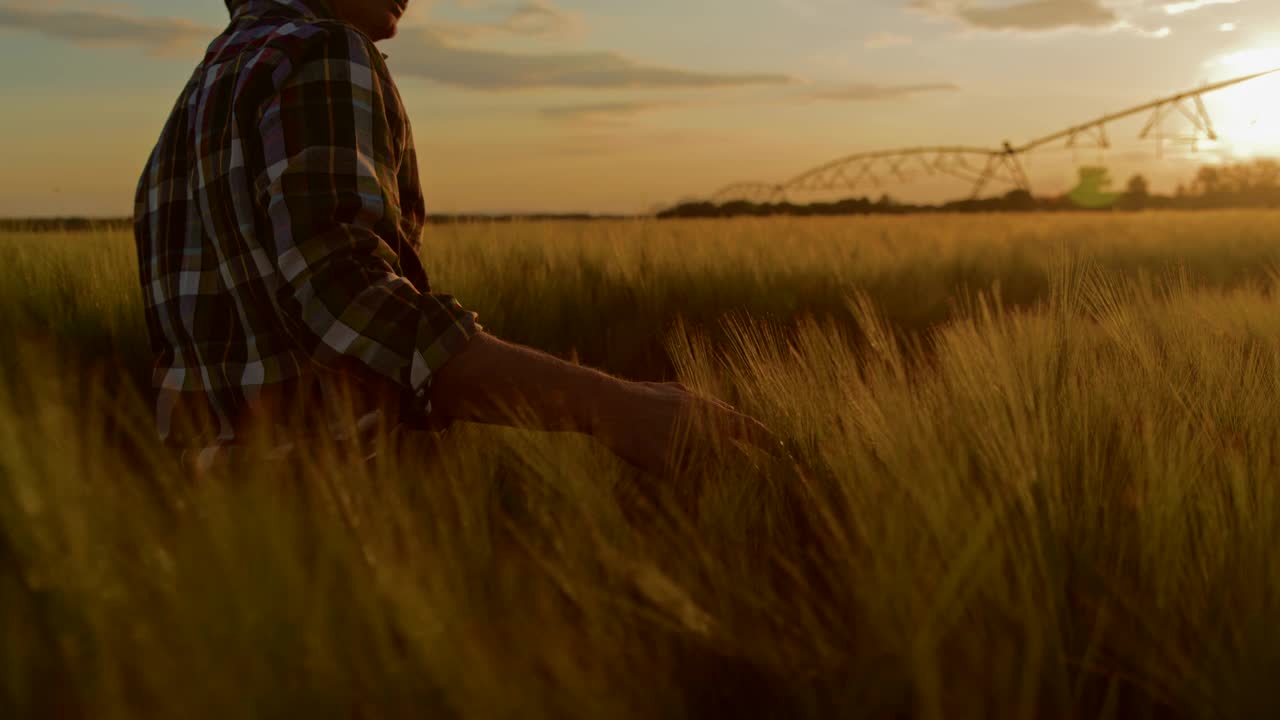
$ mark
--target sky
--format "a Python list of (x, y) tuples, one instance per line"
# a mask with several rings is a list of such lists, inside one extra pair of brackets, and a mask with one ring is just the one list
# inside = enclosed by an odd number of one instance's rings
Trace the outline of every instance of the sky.
[[(412, 0), (398, 37), (383, 44), (414, 127), (428, 207), (434, 212), (647, 212), (742, 181), (780, 182), (827, 161), (854, 153), (924, 145), (998, 146), (1006, 140), (1019, 143), (1162, 96), (1280, 65), (1280, 8), (1274, 0)], [(138, 175), (179, 92), (208, 44), (228, 22), (222, 0), (0, 0), (0, 218), (65, 215), (128, 216)], [(1222, 137), (1218, 142), (1165, 148), (1139, 138), (1146, 116), (1110, 126), (1111, 149), (1051, 147), (1027, 157), (1027, 169), (1037, 195), (1069, 191), (1080, 165), (1105, 164), (1119, 183), (1142, 171), (1158, 191), (1169, 191), (1201, 164), (1280, 153), (1280, 75), (1207, 96), (1206, 105)], [(966, 196), (971, 188), (957, 179), (917, 178), (852, 192), (926, 202)], [(1169, 133), (1187, 129), (1170, 120)]]

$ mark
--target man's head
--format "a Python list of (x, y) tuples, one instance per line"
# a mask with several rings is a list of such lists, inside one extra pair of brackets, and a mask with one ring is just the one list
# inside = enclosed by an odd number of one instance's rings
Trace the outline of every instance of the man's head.
[(403, 15), (410, 0), (329, 0), (329, 4), (337, 17), (353, 26), (375, 41), (380, 41), (393, 37), (396, 33), (398, 23)]

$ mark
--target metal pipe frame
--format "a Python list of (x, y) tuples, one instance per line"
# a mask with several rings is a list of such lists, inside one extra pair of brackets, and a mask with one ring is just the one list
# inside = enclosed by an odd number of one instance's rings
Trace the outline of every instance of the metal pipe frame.
[[(1145, 141), (1156, 135), (1158, 156), (1162, 158), (1165, 141), (1164, 124), (1171, 115), (1180, 115), (1191, 124), (1193, 136), (1181, 140), (1189, 141), (1194, 149), (1200, 141), (1216, 141), (1219, 137), (1203, 99), (1205, 95), (1278, 73), (1280, 67), (1164, 97), (1120, 112), (1108, 114), (1017, 146), (1006, 142), (997, 149), (962, 146), (936, 146), (914, 147), (852, 154), (818, 166), (781, 183), (743, 182), (726, 186), (711, 196), (711, 202), (722, 203), (734, 200), (758, 202), (781, 202), (792, 192), (852, 191), (868, 182), (878, 188), (887, 176), (906, 183), (917, 177), (908, 170), (912, 168), (931, 176), (944, 174), (969, 182), (973, 187), (971, 197), (977, 198), (988, 185), (999, 184), (1030, 192), (1030, 183), (1020, 157), (1064, 140), (1067, 149), (1090, 147), (1105, 149), (1112, 147), (1107, 125), (1147, 112), (1152, 113), (1138, 138)], [(974, 169), (968, 161), (982, 159), (982, 169)]]

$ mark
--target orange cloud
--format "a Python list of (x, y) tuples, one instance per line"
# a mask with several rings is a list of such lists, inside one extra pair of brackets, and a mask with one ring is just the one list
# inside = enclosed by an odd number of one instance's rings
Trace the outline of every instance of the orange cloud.
[(395, 44), (391, 62), (396, 71), (456, 87), (481, 90), (512, 90), (538, 88), (615, 89), (646, 88), (701, 88), (794, 83), (790, 76), (767, 73), (716, 73), (657, 65), (629, 58), (614, 52), (603, 51), (528, 53), (457, 46), (450, 42), (437, 30), (426, 27), (403, 30)]
[(997, 5), (981, 4), (967, 0), (914, 0), (909, 7), (928, 13), (952, 18), (974, 27), (991, 30), (1012, 30), (1039, 31), (1070, 27), (1109, 27), (1121, 20), (1116, 12), (1102, 4), (1101, 0), (1027, 0), (1009, 5)]
[(44, 8), (9, 6), (0, 6), (0, 27), (32, 31), (54, 38), (88, 46), (140, 46), (152, 54), (164, 55), (191, 49), (198, 46), (216, 34), (215, 29), (182, 19), (134, 17), (102, 11), (84, 10), (56, 10)]

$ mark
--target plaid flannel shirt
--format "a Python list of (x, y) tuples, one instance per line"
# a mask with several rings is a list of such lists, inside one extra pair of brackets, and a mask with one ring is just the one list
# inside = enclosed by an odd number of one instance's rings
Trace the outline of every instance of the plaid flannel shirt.
[(392, 388), (403, 421), (430, 425), (429, 387), (434, 373), (480, 330), (474, 316), (448, 295), (433, 294), (417, 252), (426, 217), (408, 119), (384, 60), (368, 38), (335, 18), (325, 0), (227, 0), (232, 23), (212, 44), (180, 96), (141, 177), (136, 197), (135, 233), (148, 328), (155, 356), (156, 417), (160, 438), (173, 447), (220, 447), (240, 442), (250, 419), (261, 416), (265, 398), (331, 396), (339, 378)]

